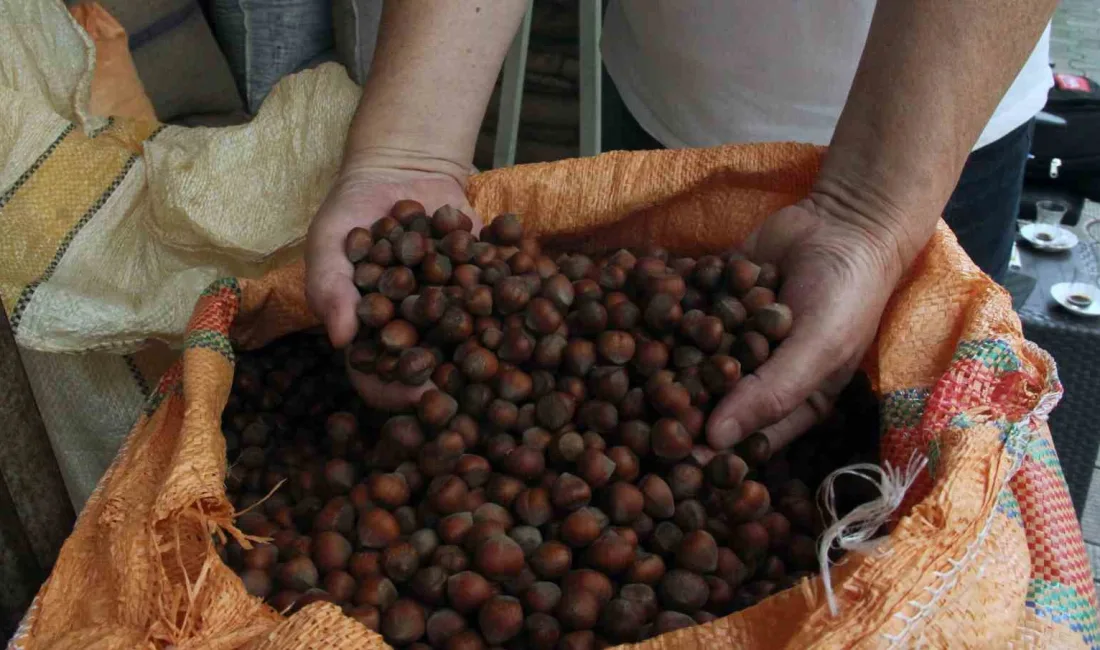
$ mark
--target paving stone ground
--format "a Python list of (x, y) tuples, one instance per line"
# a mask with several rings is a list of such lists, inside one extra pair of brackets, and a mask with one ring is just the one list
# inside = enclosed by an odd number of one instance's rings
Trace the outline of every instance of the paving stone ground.
[(1058, 71), (1087, 75), (1100, 81), (1100, 0), (1062, 0), (1053, 19), (1051, 39), (1051, 59)]

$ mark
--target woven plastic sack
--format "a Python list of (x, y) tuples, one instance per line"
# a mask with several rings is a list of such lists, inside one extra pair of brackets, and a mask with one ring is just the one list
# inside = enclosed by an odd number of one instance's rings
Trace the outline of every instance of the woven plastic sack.
[[(1006, 294), (973, 266), (943, 225), (896, 290), (865, 366), (884, 405), (884, 460), (903, 466), (915, 450), (929, 459), (888, 538), (870, 556), (851, 555), (832, 571), (840, 615), (830, 616), (819, 579), (809, 580), (736, 615), (641, 644), (649, 648), (1097, 647), (1096, 605), (1088, 559), (1044, 419), (1061, 393), (1051, 358), (1024, 340)], [(313, 604), (286, 620), (252, 597), (213, 551), (211, 534), (232, 529), (232, 510), (224, 495), (225, 447), (219, 416), (231, 388), (234, 349), (259, 347), (283, 334), (318, 324), (305, 306), (303, 267), (299, 262), (254, 280), (225, 279), (214, 284), (199, 301), (189, 323), (183, 359), (165, 374), (109, 472), (89, 501), (13, 647), (29, 650), (100, 647), (251, 648), (378, 648), (380, 639), (326, 604)], [(540, 237), (598, 247), (659, 242), (677, 252), (696, 254), (734, 245), (768, 213), (805, 195), (819, 165), (819, 149), (792, 145), (762, 145), (602, 156), (491, 172), (474, 178), (469, 195), (481, 214), (517, 211)]]

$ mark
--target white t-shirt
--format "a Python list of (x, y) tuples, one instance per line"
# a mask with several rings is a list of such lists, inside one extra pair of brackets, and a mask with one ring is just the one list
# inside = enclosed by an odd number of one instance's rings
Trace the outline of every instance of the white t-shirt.
[[(628, 109), (647, 132), (669, 148), (767, 141), (796, 141), (824, 144), (829, 142), (848, 94), (870, 25), (875, 0), (717, 0), (686, 2), (682, 0), (612, 0), (605, 16), (602, 47), (605, 64)], [(1049, 25), (989, 122), (975, 148), (994, 142), (1034, 116), (1044, 105), (1053, 78), (1048, 64)]]

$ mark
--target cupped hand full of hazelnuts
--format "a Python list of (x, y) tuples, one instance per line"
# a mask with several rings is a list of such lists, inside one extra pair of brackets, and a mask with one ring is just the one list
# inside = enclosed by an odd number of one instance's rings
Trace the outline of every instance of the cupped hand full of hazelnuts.
[[(234, 542), (220, 549), (251, 592), (282, 612), (321, 600), (333, 602), (396, 647), (469, 650), (493, 647), (585, 649), (636, 641), (733, 613), (793, 584), (816, 568), (815, 535), (821, 527), (808, 485), (863, 452), (850, 444), (873, 440), (878, 423), (866, 408), (840, 414), (819, 429), (870, 432), (848, 437), (811, 433), (775, 458), (764, 436), (751, 436), (735, 450), (714, 451), (701, 438), (709, 410), (748, 372), (759, 366), (792, 328), (791, 311), (776, 301), (777, 273), (734, 254), (673, 258), (663, 251), (618, 251), (603, 258), (545, 254), (514, 215), (501, 215), (475, 237), (468, 216), (447, 206), (428, 216), (416, 201), (400, 201), (390, 216), (349, 234), (346, 250), (361, 292), (359, 335), (346, 356), (352, 369), (411, 386), (432, 385), (408, 413), (384, 413), (367, 408), (348, 385), (341, 357), (319, 335), (297, 335), (242, 357), (224, 419), (231, 463), (227, 488), (240, 515), (241, 531), (273, 540), (246, 551)], [(264, 501), (263, 495), (285, 478), (288, 483)]]

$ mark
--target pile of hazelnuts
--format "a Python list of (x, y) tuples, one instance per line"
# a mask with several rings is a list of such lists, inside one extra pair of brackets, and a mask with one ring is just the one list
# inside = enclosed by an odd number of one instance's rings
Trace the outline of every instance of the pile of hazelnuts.
[[(512, 214), (499, 216), (475, 236), (470, 217), (448, 206), (429, 216), (417, 201), (400, 201), (386, 218), (350, 233), (346, 248), (361, 295), (359, 336), (347, 351), (333, 351), (320, 333), (299, 333), (241, 357), (223, 419), (230, 464), (226, 486), (243, 533), (272, 540), (246, 549), (233, 540), (218, 548), (251, 593), (283, 612), (319, 601), (331, 601), (397, 648), (476, 650), (488, 648), (585, 649), (641, 640), (739, 611), (809, 575), (817, 566), (815, 535), (822, 529), (812, 489), (829, 470), (873, 453), (878, 413), (864, 383), (831, 420), (774, 456), (765, 436), (754, 434), (733, 450), (711, 449), (703, 430), (711, 409), (747, 373), (759, 366), (792, 328), (791, 311), (775, 300), (779, 279), (774, 266), (756, 264), (734, 253), (686, 259), (657, 249), (596, 257), (547, 254)], [(426, 391), (409, 412), (383, 413), (366, 407), (348, 382), (345, 367)]]

